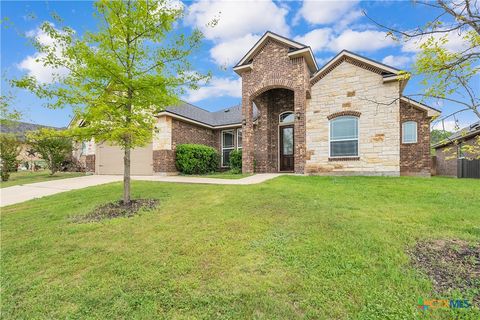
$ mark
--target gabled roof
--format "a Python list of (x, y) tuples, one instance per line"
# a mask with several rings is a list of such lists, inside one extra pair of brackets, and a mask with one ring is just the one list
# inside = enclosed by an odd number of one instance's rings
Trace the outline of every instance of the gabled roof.
[(251, 60), (256, 54), (262, 50), (263, 46), (268, 40), (272, 39), (284, 44), (291, 48), (288, 54), (292, 58), (300, 56), (304, 56), (306, 60), (307, 64), (313, 74), (318, 68), (312, 49), (308, 46), (298, 42), (279, 35), (268, 30), (257, 42), (245, 55), (233, 68), (237, 73), (245, 69), (251, 68)]
[[(190, 120), (200, 125), (212, 128), (234, 125), (242, 125), (242, 106), (238, 105), (213, 112), (201, 108), (186, 102), (182, 101), (179, 105), (167, 107), (161, 114), (169, 114), (185, 120)], [(258, 114), (258, 110), (254, 105), (254, 118), (256, 118)]]
[(431, 117), (435, 117), (439, 115), (440, 115), (441, 111), (439, 110), (419, 102), (410, 98), (403, 96), (400, 99), (400, 101), (413, 106), (419, 109), (427, 111), (427, 116)]
[(386, 82), (394, 80), (398, 80), (401, 70), (362, 56), (347, 50), (343, 50), (329, 61), (312, 76), (311, 81), (313, 84), (322, 78), (331, 71), (343, 61), (345, 60), (356, 63), (372, 71), (382, 75), (384, 79), (384, 82)]
[(480, 135), (480, 121), (478, 121), (454, 133), (446, 139), (445, 139), (434, 145), (433, 144), (433, 148), (437, 148), (445, 146), (450, 144), (458, 140), (460, 140), (468, 138), (473, 136)]

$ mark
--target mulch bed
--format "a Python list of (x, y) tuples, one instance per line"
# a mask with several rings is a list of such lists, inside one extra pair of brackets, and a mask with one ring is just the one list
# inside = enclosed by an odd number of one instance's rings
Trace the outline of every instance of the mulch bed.
[(155, 208), (158, 204), (160, 200), (154, 199), (134, 199), (136, 200), (131, 200), (129, 204), (125, 205), (122, 201), (113, 202), (104, 204), (97, 207), (91, 212), (85, 215), (73, 217), (73, 221), (79, 223), (91, 222), (95, 222), (107, 219), (111, 219), (121, 217), (131, 217), (138, 213), (141, 210), (151, 210)]
[[(435, 240), (416, 243), (418, 244), (409, 251), (413, 265), (417, 268), (425, 272), (431, 280), (433, 284), (435, 292), (439, 294), (445, 294), (452, 290), (458, 290), (461, 292), (468, 290), (480, 288), (480, 243), (472, 244), (459, 240)], [(480, 301), (480, 292), (474, 299), (474, 304), (479, 305)]]

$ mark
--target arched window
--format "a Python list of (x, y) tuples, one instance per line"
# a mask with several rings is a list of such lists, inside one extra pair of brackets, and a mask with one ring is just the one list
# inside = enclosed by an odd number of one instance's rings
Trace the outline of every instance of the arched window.
[(342, 116), (334, 118), (330, 122), (330, 157), (358, 157), (358, 118), (353, 116)]
[(417, 123), (414, 121), (407, 121), (402, 124), (402, 143), (408, 144), (409, 143), (417, 143)]
[(279, 117), (279, 121), (281, 125), (283, 124), (287, 124), (295, 122), (294, 121), (294, 113), (292, 112), (282, 112)]

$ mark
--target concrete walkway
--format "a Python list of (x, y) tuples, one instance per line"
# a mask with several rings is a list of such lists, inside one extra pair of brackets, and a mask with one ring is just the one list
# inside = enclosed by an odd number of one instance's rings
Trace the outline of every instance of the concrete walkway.
[[(19, 185), (0, 189), (0, 207), (6, 206), (19, 203), (33, 199), (73, 190), (114, 182), (122, 181), (124, 177), (117, 175), (92, 175), (86, 176), (35, 183), (23, 185)], [(244, 185), (260, 183), (279, 176), (281, 174), (257, 174), (240, 179), (225, 179), (181, 176), (132, 176), (133, 180), (166, 182), (185, 183), (210, 184), (233, 185)]]

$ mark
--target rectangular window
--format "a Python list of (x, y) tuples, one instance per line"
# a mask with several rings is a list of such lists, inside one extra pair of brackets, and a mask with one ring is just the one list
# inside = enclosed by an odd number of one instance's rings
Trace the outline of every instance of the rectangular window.
[(358, 118), (348, 116), (344, 116), (331, 120), (330, 125), (330, 157), (358, 157)]
[(222, 167), (227, 167), (229, 166), (229, 162), (230, 152), (235, 149), (234, 148), (234, 130), (226, 130), (222, 131), (222, 156), (221, 163)]
[(237, 129), (237, 149), (242, 149), (242, 129)]
[(82, 141), (82, 148), (81, 155), (86, 155), (88, 150), (88, 142), (84, 141)]
[(407, 121), (402, 124), (402, 143), (408, 144), (409, 143), (417, 143), (417, 123), (414, 121)]

